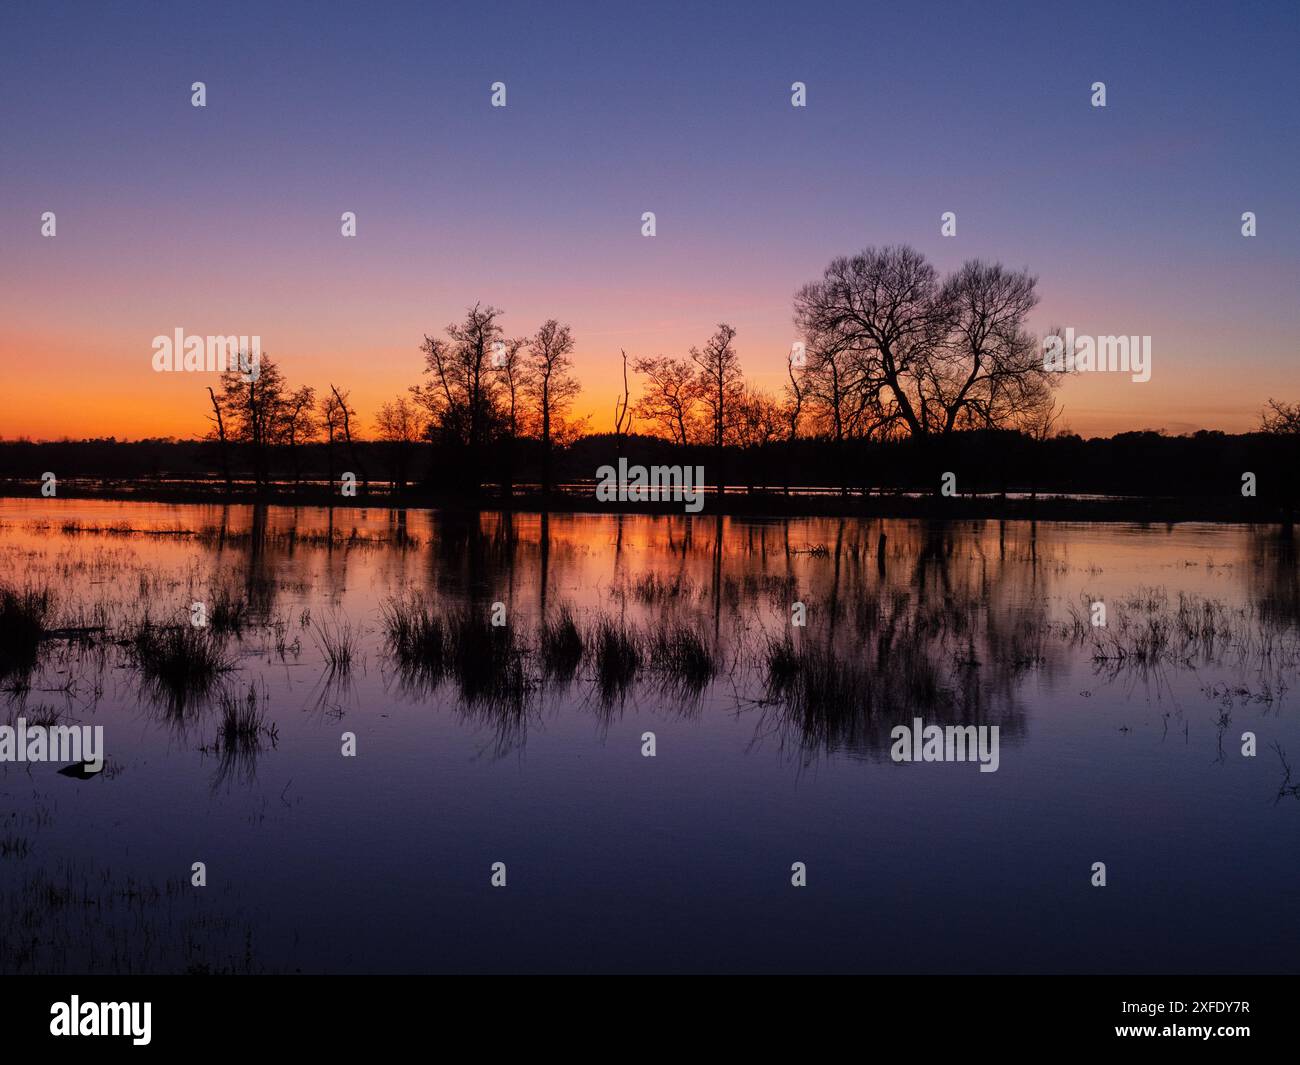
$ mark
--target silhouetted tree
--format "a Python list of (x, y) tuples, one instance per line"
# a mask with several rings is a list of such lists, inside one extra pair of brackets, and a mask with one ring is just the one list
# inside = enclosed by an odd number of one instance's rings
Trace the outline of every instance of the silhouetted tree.
[(229, 444), (225, 427), (222, 406), (212, 387), (208, 386), (207, 390), (209, 394), (213, 413), (209, 418), (214, 424), (209, 433), (209, 437), (217, 440), (224, 483), (227, 491), (231, 490), (231, 475), (229, 451)]
[(1300, 466), (1300, 403), (1293, 404), (1270, 398), (1261, 416), (1260, 431), (1271, 437), (1277, 438), (1281, 460), (1281, 468), (1274, 471), (1273, 476), (1279, 481), (1284, 523), (1289, 528), (1293, 521), (1298, 490), (1297, 483)]
[(971, 260), (946, 280), (937, 298), (939, 323), (949, 329), (944, 341), (928, 361), (921, 383), (922, 406), (930, 430), (946, 435), (960, 428), (1026, 428), (1047, 418), (1054, 406), (1053, 391), (1064, 375), (1046, 370), (1038, 340), (1025, 329), (1025, 320), (1038, 302), (1036, 279), (1024, 271), (1008, 271), (1000, 265)]
[(786, 416), (780, 403), (767, 392), (745, 389), (734, 405), (734, 439), (747, 456), (746, 469), (747, 484), (751, 491), (755, 487), (758, 464), (755, 460), (754, 452), (760, 453), (771, 443), (780, 438), (786, 426)]
[(616, 398), (614, 436), (619, 437), (631, 432), (633, 422), (633, 418), (629, 403), (630, 393), (629, 395), (627, 370), (628, 366), (626, 351), (621, 349), (624, 391), (621, 400)]
[(936, 272), (920, 253), (908, 247), (868, 248), (858, 256), (836, 258), (826, 269), (821, 280), (804, 286), (795, 297), (795, 318), (820, 366), (827, 363), (834, 378), (837, 440), (844, 436), (844, 403), (851, 412), (856, 404), (869, 402), (875, 407), (879, 424), (901, 423), (914, 436), (924, 435), (932, 425), (924, 408), (925, 394), (922, 387), (936, 350), (946, 334), (951, 315), (940, 299), (940, 286)]
[(500, 423), (504, 455), (502, 474), (504, 495), (512, 495), (518, 438), (526, 431), (527, 413), (523, 400), (532, 376), (532, 368), (527, 359), (525, 348), (528, 338), (515, 338), (495, 342), (492, 360), (494, 369), (501, 380), (502, 408)]
[(396, 491), (404, 491), (408, 478), (410, 463), (417, 445), (427, 435), (427, 422), (417, 404), (408, 396), (401, 396), (382, 405), (377, 413), (375, 421), (378, 439), (387, 443), (392, 460), (392, 477)]
[(714, 454), (713, 460), (718, 496), (723, 495), (725, 490), (725, 475), (723, 471), (723, 449), (733, 434), (737, 413), (736, 408), (744, 396), (744, 383), (738, 355), (733, 344), (737, 330), (725, 323), (721, 323), (717, 331), (701, 349), (691, 348), (689, 354), (696, 367), (696, 388), (707, 421)]
[(711, 443), (719, 449), (729, 438), (735, 422), (735, 408), (744, 396), (744, 384), (738, 356), (733, 345), (737, 330), (723, 322), (702, 349), (690, 348), (690, 357), (696, 367), (698, 396), (705, 410)]
[(1260, 430), (1274, 436), (1300, 436), (1300, 403), (1292, 404), (1270, 398), (1264, 411), (1261, 416)]
[(684, 446), (695, 432), (698, 389), (695, 366), (689, 359), (658, 356), (638, 358), (634, 363), (634, 371), (647, 379), (635, 408), (637, 416), (650, 423), (676, 443)]
[(543, 463), (543, 492), (549, 496), (552, 488), (552, 447), (554, 435), (561, 430), (570, 405), (582, 387), (573, 376), (571, 354), (575, 346), (570, 327), (550, 318), (530, 340), (528, 350), (532, 374), (525, 388), (534, 405), (541, 436)]
[(279, 420), (276, 430), (277, 442), (284, 444), (288, 451), (294, 483), (301, 481), (300, 445), (311, 441), (319, 434), (319, 427), (316, 417), (316, 399), (314, 387), (302, 386), (286, 397), (281, 405)]
[(800, 422), (803, 412), (805, 396), (805, 388), (798, 375), (792, 359), (787, 359), (788, 383), (783, 386), (783, 401), (781, 405), (787, 427), (787, 440), (792, 441), (798, 438)]
[(332, 492), (336, 479), (336, 442), (341, 432), (344, 418), (342, 406), (336, 394), (332, 391), (323, 396), (319, 401), (318, 410), (321, 425), (326, 435), (328, 480)]
[(804, 286), (795, 297), (795, 323), (808, 339), (812, 376), (820, 382), (819, 399), (829, 407), (837, 440), (856, 428), (862, 435), (889, 434), (898, 427), (915, 437), (946, 436), (961, 428), (1017, 428), (1042, 417), (1062, 376), (1045, 370), (1038, 341), (1025, 329), (1025, 320), (1037, 302), (1036, 279), (1024, 271), (1009, 271), (1000, 265), (971, 261), (942, 283), (932, 265), (910, 247), (887, 247), (833, 260), (819, 281)]
[(277, 429), (282, 422), (284, 405), (284, 381), (277, 365), (268, 357), (262, 356), (257, 364), (256, 373), (247, 373), (236, 367), (225, 371), (221, 376), (222, 392), (218, 400), (223, 414), (224, 430), (228, 439), (245, 444), (250, 450), (255, 481), (260, 489), (269, 479), (269, 448), (276, 441)]
[(357, 412), (349, 406), (350, 392), (341, 392), (332, 382), (329, 387), (337, 402), (336, 411), (341, 420), (343, 437), (347, 447), (349, 456), (357, 474), (363, 482), (364, 489), (368, 494), (369, 486), (368, 471), (364, 462), (357, 450), (351, 431), (351, 419)]
[(498, 320), (502, 311), (489, 305), (476, 304), (467, 311), (464, 321), (446, 326), (446, 340), (426, 335), (423, 346), (429, 383), (411, 389), (414, 396), (429, 413), (432, 436), (467, 450), (467, 459), (461, 470), (464, 486), (476, 493), (481, 482), (483, 448), (495, 433), (500, 421), (497, 405), (497, 392), (500, 380), (491, 363), (494, 344), (503, 337)]

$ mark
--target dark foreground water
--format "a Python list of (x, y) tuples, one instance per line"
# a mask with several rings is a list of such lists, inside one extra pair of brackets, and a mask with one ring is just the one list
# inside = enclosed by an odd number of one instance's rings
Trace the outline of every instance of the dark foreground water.
[[(55, 592), (55, 625), (89, 631), (43, 641), (37, 663), (4, 678), (0, 715), (103, 726), (109, 763), (97, 778), (74, 780), (50, 765), (0, 765), (0, 971), (76, 971), (1293, 971), (1300, 969), (1300, 731), (1296, 701), (1300, 604), (1293, 542), (1274, 528), (899, 522), (586, 516), (464, 516), (366, 511), (10, 500), (0, 503), (0, 580)], [(511, 643), (484, 675), (471, 661), (425, 669), (387, 645), (384, 616), (396, 603), (418, 603), (452, 627), (499, 613)], [(203, 634), (232, 667), (205, 688), (151, 677), (132, 638), (143, 624), (184, 625), (196, 601), (216, 620)], [(890, 759), (890, 727), (912, 722), (999, 726), (1000, 768), (983, 774), (974, 763), (897, 764)], [(569, 609), (587, 647), (570, 674), (544, 654), (538, 626)], [(262, 723), (251, 735), (223, 733), (223, 714), (252, 699)], [(690, 632), (712, 663), (673, 659), (662, 634)], [(601, 627), (640, 649), (638, 670), (616, 656)], [(351, 668), (328, 665), (329, 643), (351, 646)], [(805, 673), (781, 673), (782, 649), (804, 656)], [(791, 886), (792, 863), (806, 864), (807, 887)], [(1106, 628), (1092, 626), (1092, 602), (1106, 603)], [(207, 887), (190, 886), (196, 861), (206, 863)], [(794, 602), (806, 605), (807, 626), (790, 625)], [(1092, 887), (1094, 862), (1106, 863), (1106, 887)], [(506, 864), (506, 887), (491, 885), (495, 862)], [(356, 735), (356, 757), (342, 756), (344, 732)], [(1244, 732), (1255, 733), (1257, 755), (1242, 756)], [(642, 757), (645, 732), (655, 733), (656, 757)]]

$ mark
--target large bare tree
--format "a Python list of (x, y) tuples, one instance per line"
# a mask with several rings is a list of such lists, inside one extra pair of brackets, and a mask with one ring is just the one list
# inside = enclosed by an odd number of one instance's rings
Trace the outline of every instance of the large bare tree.
[(915, 437), (943, 437), (966, 428), (1019, 428), (1041, 423), (1061, 377), (1044, 369), (1038, 343), (1025, 327), (1026, 318), (1037, 302), (1036, 279), (1024, 271), (1010, 271), (998, 264), (970, 261), (944, 282), (920, 253), (909, 247), (868, 248), (856, 256), (834, 259), (820, 280), (804, 286), (795, 297), (795, 322), (809, 343), (810, 391), (838, 440), (850, 435), (893, 435), (900, 431)]
[(1024, 326), (1028, 315), (1037, 304), (1036, 279), (1024, 271), (1009, 271), (1000, 265), (971, 260), (946, 280), (937, 301), (949, 331), (944, 343), (921, 376), (921, 392), (929, 431), (946, 435), (959, 428), (998, 427), (1028, 428), (1041, 424), (1054, 408), (1053, 391), (1063, 377), (1045, 369), (1039, 342)]

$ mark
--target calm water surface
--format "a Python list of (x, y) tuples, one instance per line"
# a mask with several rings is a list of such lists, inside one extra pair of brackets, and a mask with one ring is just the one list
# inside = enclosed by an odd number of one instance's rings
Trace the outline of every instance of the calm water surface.
[[(1143, 526), (574, 515), (456, 516), (436, 513), (11, 500), (0, 502), (0, 572), (10, 585), (51, 586), (59, 625), (95, 628), (84, 640), (48, 640), (31, 676), (6, 681), (0, 718), (46, 714), (104, 728), (109, 768), (86, 782), (59, 775), (55, 765), (0, 765), (0, 971), (478, 971), (1296, 971), (1300, 915), (1300, 732), (1296, 703), (1300, 600), (1293, 542), (1275, 529), (1199, 525)], [(419, 595), (441, 617), (488, 616), (500, 602), (517, 646), (523, 684), (505, 699), (403, 666), (385, 642), (384, 606)], [(653, 653), (627, 686), (604, 684), (590, 652), (568, 680), (545, 675), (538, 652), (538, 623), (567, 609), (588, 636), (604, 622), (643, 641), (662, 625), (694, 632), (717, 659), (712, 681), (691, 683)], [(194, 601), (242, 603), (242, 628), (216, 639), (234, 666), (210, 690), (181, 697), (143, 676), (126, 637), (143, 621), (182, 623)], [(1000, 726), (1000, 770), (981, 774), (974, 764), (893, 764), (888, 730), (912, 719)], [(784, 640), (823, 652), (858, 695), (797, 698), (770, 682), (768, 651)], [(221, 752), (221, 703), (251, 692), (268, 726), (255, 742)], [(330, 670), (323, 644), (351, 635), (351, 670)], [(507, 863), (508, 887), (489, 885), (491, 863)], [(206, 862), (208, 887), (190, 887), (192, 862)], [(1090, 625), (1091, 602), (1107, 604), (1106, 630)], [(794, 861), (807, 863), (808, 887), (790, 886)], [(1095, 861), (1107, 863), (1107, 887), (1090, 886)], [(790, 626), (793, 602), (806, 604), (807, 627)], [(1241, 756), (1244, 731), (1257, 735), (1257, 757)], [(356, 734), (357, 757), (341, 756), (343, 732)], [(657, 757), (641, 756), (644, 732), (655, 733)]]

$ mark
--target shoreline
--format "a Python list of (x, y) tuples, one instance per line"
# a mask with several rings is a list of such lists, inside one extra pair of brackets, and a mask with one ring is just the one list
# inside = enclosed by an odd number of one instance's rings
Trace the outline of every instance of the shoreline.
[[(176, 504), (422, 510), (469, 513), (482, 512), (679, 515), (700, 518), (721, 515), (757, 518), (839, 517), (891, 519), (1056, 521), (1098, 523), (1177, 524), (1186, 522), (1289, 526), (1282, 507), (1263, 499), (1143, 497), (1078, 498), (1049, 492), (1032, 497), (962, 496), (948, 498), (891, 494), (855, 494), (787, 495), (782, 492), (735, 490), (720, 498), (710, 493), (699, 512), (687, 512), (681, 502), (608, 502), (573, 494), (554, 494), (548, 499), (537, 493), (487, 494), (475, 499), (412, 492), (396, 497), (387, 493), (363, 493), (345, 498), (323, 489), (254, 491), (237, 488), (230, 492), (204, 486), (127, 486), (119, 483), (99, 486), (59, 485), (57, 499)], [(0, 500), (42, 500), (39, 485), (0, 484)]]

